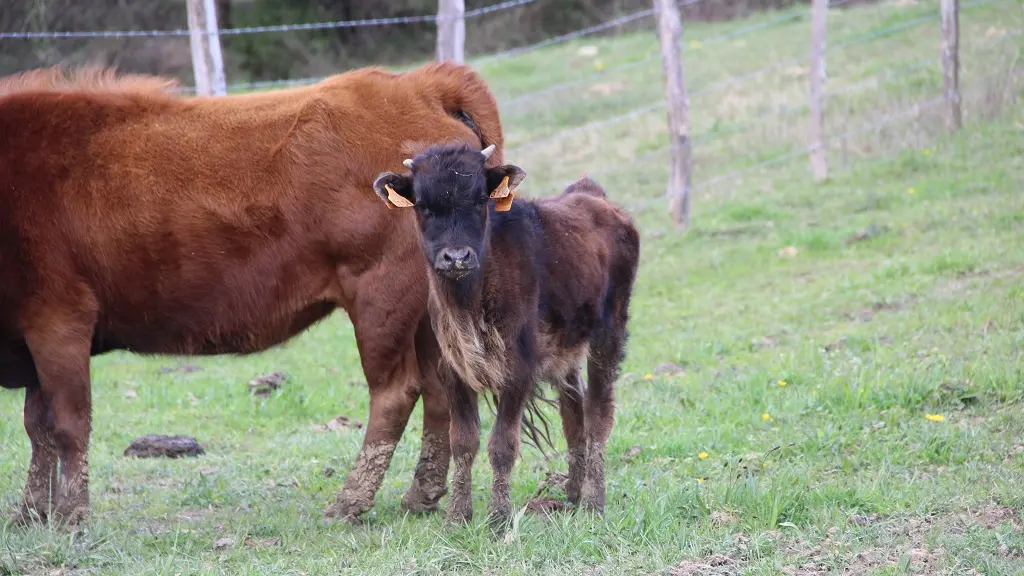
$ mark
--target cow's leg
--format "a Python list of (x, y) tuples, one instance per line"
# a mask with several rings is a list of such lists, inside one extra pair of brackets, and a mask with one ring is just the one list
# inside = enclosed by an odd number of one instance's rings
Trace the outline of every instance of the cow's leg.
[(418, 308), (402, 295), (415, 294), (415, 288), (382, 273), (361, 278), (358, 295), (349, 311), (353, 324), (362, 366), (370, 391), (370, 412), (361, 450), (339, 493), (325, 511), (325, 516), (330, 519), (354, 520), (371, 508), (419, 394), (417, 384), (419, 377), (413, 337), (425, 306)]
[(51, 510), (53, 497), (58, 487), (57, 476), (57, 451), (53, 427), (53, 415), (41, 392), (38, 378), (31, 354), (23, 342), (19, 341), (0, 345), (0, 386), (7, 388), (25, 388), (24, 425), (31, 444), (31, 459), (20, 511), (13, 517), (15, 521), (22, 524), (46, 520)]
[(39, 386), (27, 387), (24, 410), (24, 425), (31, 444), (31, 457), (27, 479), (23, 494), (21, 510), (16, 519), (25, 524), (35, 521), (45, 522), (52, 511), (53, 501), (59, 486), (57, 472), (58, 453), (54, 425), (55, 421), (54, 416)]
[(421, 450), (413, 481), (402, 500), (402, 508), (414, 512), (435, 512), (439, 501), (447, 492), (446, 484), (450, 458), (449, 417), (448, 404), (439, 374), (441, 358), (441, 353), (429, 321), (429, 317), (425, 315), (417, 332), (416, 346), (421, 382), (421, 396), (423, 400), (423, 434)]
[(480, 425), (477, 398), (477, 394), (458, 377), (445, 375), (445, 388), (449, 405), (451, 454), (453, 462), (452, 493), (445, 521), (450, 525), (470, 523), (473, 515), (472, 502), (472, 467), (480, 446)]
[(567, 444), (568, 478), (564, 487), (568, 502), (578, 505), (580, 498), (580, 492), (584, 477), (586, 440), (583, 396), (585, 393), (579, 366), (577, 366), (566, 375), (559, 386), (560, 413), (563, 431)]
[(520, 429), (525, 405), (534, 383), (526, 379), (521, 379), (507, 385), (499, 394), (495, 424), (488, 443), (488, 454), (493, 473), (491, 500), (489, 508), (490, 522), (495, 525), (501, 525), (508, 521), (511, 515), (510, 488), (510, 475), (519, 453), (520, 439)]
[[(88, 449), (91, 430), (91, 396), (89, 367), (91, 343), (95, 320), (95, 302), (89, 294), (74, 304), (75, 308), (63, 311), (55, 305), (42, 315), (34, 317), (25, 331), (25, 340), (37, 370), (39, 387), (27, 390), (25, 416), (26, 428), (32, 441), (33, 456), (26, 488), (25, 510), (40, 512), (40, 504), (48, 504), (50, 520), (75, 528), (87, 519), (89, 508), (88, 477)], [(55, 502), (46, 502), (54, 474), (54, 459), (59, 467), (59, 479)]]
[(588, 365), (588, 379), (584, 407), (586, 438), (587, 442), (585, 463), (585, 474), (581, 494), (581, 503), (583, 507), (602, 514), (605, 502), (605, 460), (606, 444), (614, 424), (614, 382), (617, 377), (624, 349), (625, 337), (624, 330), (610, 330), (592, 342)]

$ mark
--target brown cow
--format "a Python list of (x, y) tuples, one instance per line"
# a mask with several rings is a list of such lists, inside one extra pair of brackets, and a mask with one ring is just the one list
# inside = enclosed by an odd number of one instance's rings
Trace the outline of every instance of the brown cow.
[[(509, 476), (518, 454), (523, 410), (537, 392), (536, 381), (547, 381), (558, 390), (563, 428), (568, 447), (569, 478), (565, 489), (570, 502), (601, 513), (605, 502), (604, 460), (606, 443), (614, 422), (613, 390), (627, 339), (628, 309), (639, 259), (640, 238), (628, 215), (608, 200), (603, 189), (589, 177), (578, 180), (556, 198), (513, 202), (515, 188), (526, 174), (513, 164), (487, 168), (494, 147), (482, 151), (464, 144), (432, 146), (405, 164), (412, 172), (407, 176), (385, 171), (374, 183), (374, 190), (390, 205), (414, 208), (430, 275), (429, 315), (443, 352), (446, 384), (452, 421), (453, 493), (446, 519), (455, 524), (472, 518), (471, 470), (479, 445), (478, 392), (497, 392), (497, 418), (487, 447), (494, 476), (489, 510), (492, 522), (506, 522), (511, 513)], [(583, 359), (588, 359), (588, 381), (585, 387), (580, 372)]]
[(449, 417), (436, 369), (440, 356), (426, 315), (428, 284), (412, 213), (383, 207), (370, 188), (376, 175), (434, 142), (453, 141), (499, 148), (491, 163), (500, 165), (503, 137), (495, 99), (482, 79), (467, 66), (435, 62), (401, 75), (373, 68), (351, 71), (307, 87), (224, 97), (179, 97), (164, 91), (173, 81), (149, 76), (118, 76), (111, 70), (81, 70), (68, 79), (59, 69), (35, 70), (0, 81), (0, 386), (26, 389), (24, 420), (33, 451), (19, 519), (52, 517), (75, 526), (88, 515), (88, 443), (91, 432), (89, 357), (116, 349), (148, 354), (251, 354), (282, 343), (340, 307), (350, 314), (371, 396), (369, 420), (361, 453), (326, 516), (354, 518), (370, 508), (418, 396), (424, 396), (424, 432), (420, 460), (402, 505), (409, 510), (433, 510), (444, 492), (449, 458)]

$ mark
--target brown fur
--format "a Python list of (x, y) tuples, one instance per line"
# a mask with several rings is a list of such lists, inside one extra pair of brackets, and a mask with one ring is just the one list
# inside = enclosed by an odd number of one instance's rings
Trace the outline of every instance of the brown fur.
[[(503, 138), (495, 100), (483, 81), (467, 66), (437, 62), (400, 75), (373, 68), (348, 72), (307, 87), (244, 95), (186, 98), (162, 92), (172, 80), (139, 75), (115, 76), (114, 70), (79, 70), (69, 76), (51, 68), (0, 79), (0, 278), (0, 387), (26, 388), (25, 425), (33, 450), (21, 517), (54, 515), (77, 523), (88, 511), (88, 442), (91, 431), (89, 357), (117, 348), (146, 354), (253, 354), (290, 339), (337, 308), (346, 309), (352, 321), (371, 396), (369, 421), (361, 454), (327, 516), (354, 518), (369, 508), (418, 396), (424, 396), (424, 444), (419, 467), (404, 501), (418, 509), (431, 509), (443, 493), (448, 460), (448, 415), (437, 371), (440, 354), (426, 315), (428, 287), (412, 213), (383, 207), (369, 187), (380, 171), (398, 168), (411, 150), (446, 141), (498, 146), (491, 163), (500, 164)], [(60, 479), (50, 501), (51, 478)]]
[[(613, 391), (627, 337), (628, 307), (639, 259), (639, 234), (626, 213), (609, 201), (600, 186), (588, 177), (571, 184), (561, 196), (532, 202), (516, 197), (510, 211), (496, 211), (489, 195), (507, 177), (513, 189), (524, 176), (520, 168), (510, 165), (487, 168), (479, 152), (464, 145), (432, 146), (413, 160), (411, 176), (383, 172), (374, 183), (380, 197), (389, 198), (389, 188), (406, 200), (417, 217), (427, 263), (431, 265), (429, 307), (431, 320), (443, 354), (451, 418), (451, 441), (455, 467), (448, 521), (465, 522), (472, 516), (471, 470), (479, 445), (478, 393), (492, 390), (498, 397), (496, 422), (487, 445), (494, 474), (490, 506), (491, 519), (504, 522), (511, 514), (509, 477), (518, 453), (524, 410), (537, 392), (536, 382), (549, 381), (559, 392), (563, 428), (568, 444), (569, 479), (566, 490), (570, 501), (597, 511), (604, 511), (604, 449), (614, 421)], [(584, 386), (580, 368), (584, 359), (588, 359), (588, 384)]]

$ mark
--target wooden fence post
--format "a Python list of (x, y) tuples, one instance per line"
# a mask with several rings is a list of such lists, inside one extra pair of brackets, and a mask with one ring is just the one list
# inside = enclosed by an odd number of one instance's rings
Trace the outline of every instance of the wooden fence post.
[(689, 228), (690, 221), (691, 163), (691, 149), (689, 111), (681, 53), (682, 27), (680, 12), (676, 0), (653, 0), (654, 8), (657, 12), (658, 29), (667, 96), (670, 145), (670, 171), (668, 185), (669, 207), (674, 224), (681, 229)]
[(962, 120), (961, 99), (959, 81), (959, 0), (940, 0), (942, 38), (941, 47), (941, 53), (943, 68), (943, 80), (945, 99), (947, 110), (947, 124), (950, 131), (958, 131), (962, 126)]
[(437, 24), (437, 42), (436, 57), (438, 61), (452, 60), (458, 63), (464, 63), (465, 27), (464, 13), (465, 9), (464, 0), (439, 0), (439, 6)]
[(197, 95), (225, 95), (227, 90), (217, 23), (215, 0), (187, 0), (188, 23), (190, 32), (190, 44)]
[(810, 137), (811, 142), (809, 147), (811, 167), (815, 180), (820, 181), (828, 177), (827, 151), (824, 145), (824, 84), (826, 76), (825, 63), (828, 6), (829, 0), (812, 0), (812, 56), (809, 73), (810, 79), (810, 97), (809, 106), (811, 118)]

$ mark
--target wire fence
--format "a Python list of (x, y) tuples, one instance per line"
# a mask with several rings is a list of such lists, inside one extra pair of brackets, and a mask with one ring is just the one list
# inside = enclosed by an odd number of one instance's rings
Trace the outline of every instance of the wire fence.
[[(572, 98), (562, 97), (567, 93), (574, 94), (597, 81), (661, 65), (660, 52), (655, 46), (640, 56), (602, 70), (554, 82), (539, 88), (498, 100), (504, 114), (521, 115), (572, 105)], [(544, 150), (553, 143), (588, 138), (600, 138), (604, 131), (665, 109), (667, 102), (663, 96), (608, 115), (590, 117), (575, 125), (565, 126), (509, 147), (506, 153), (509, 157), (548, 155)], [(472, 58), (470, 64), (479, 65), (515, 58), (628, 25), (638, 25), (658, 13), (656, 9), (641, 10), (531, 44)], [(776, 59), (749, 71), (706, 79), (698, 74), (689, 82), (697, 87), (687, 95), (693, 101), (705, 96), (732, 91), (787, 68), (808, 61), (813, 55), (809, 52)], [(747, 25), (734, 26), (710, 36), (686, 38), (683, 53), (690, 55), (697, 49), (712, 51), (728, 42), (743, 38), (755, 38), (805, 18), (805, 12), (794, 10)], [(894, 65), (860, 78), (860, 82), (829, 92), (830, 97), (861, 94), (882, 83), (897, 82), (923, 71), (933, 71), (938, 61), (938, 41), (935, 37), (926, 55), (911, 62)], [(220, 35), (239, 35), (437, 22), (440, 17), (434, 15), (220, 29)], [(693, 186), (693, 190), (702, 189), (806, 156), (809, 147), (802, 145), (763, 159), (764, 151), (756, 151), (729, 160), (735, 167), (703, 179)], [(921, 26), (938, 22), (938, 11), (908, 18), (880, 28), (854, 32), (829, 43), (826, 52), (830, 57), (849, 49), (905, 34)], [(807, 111), (806, 101), (780, 107), (765, 115), (733, 123), (727, 129), (715, 129), (697, 134), (691, 141), (698, 151), (704, 146), (744, 134), (771, 119), (777, 122), (800, 117)], [(55, 38), (116, 38), (189, 36), (189, 30), (122, 30), (107, 31), (0, 32), (0, 40)], [(903, 112), (886, 113), (858, 128), (844, 131), (828, 138), (831, 142), (850, 138), (934, 108), (944, 101), (940, 95), (918, 102)], [(667, 137), (663, 144), (641, 153), (633, 153), (623, 162), (608, 162), (594, 170), (587, 170), (591, 174), (610, 174), (664, 157), (668, 148)], [(230, 91), (249, 90), (316, 83), (325, 77), (301, 78), (235, 83), (228, 86)], [(466, 20), (527, 5), (541, 0), (509, 0), (463, 13)], [(971, 0), (960, 4), (963, 14), (981, 6), (1003, 4), (1014, 0)], [(666, 198), (662, 195), (626, 205), (631, 209), (641, 210)], [(676, 4), (682, 7), (694, 6), (708, 0), (679, 0)], [(830, 8), (842, 6), (853, 0), (832, 0)], [(1019, 36), (1020, 31), (1013, 31), (997, 39)], [(807, 29), (806, 41), (809, 46), (810, 33)], [(830, 74), (840, 78), (830, 67)], [(928, 83), (937, 79), (930, 75)]]

